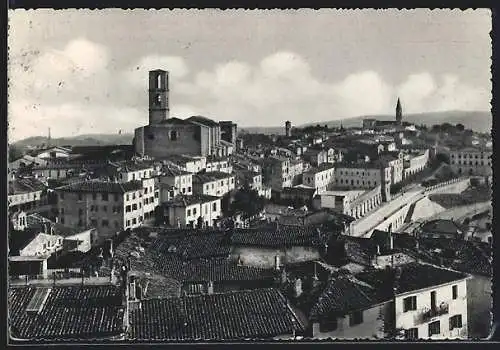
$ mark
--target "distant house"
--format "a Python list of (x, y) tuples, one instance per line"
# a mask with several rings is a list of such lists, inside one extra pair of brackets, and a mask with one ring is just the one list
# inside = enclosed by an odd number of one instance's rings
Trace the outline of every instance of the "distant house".
[(212, 172), (200, 173), (193, 176), (193, 193), (198, 194), (212, 196), (222, 197), (236, 188), (235, 174), (218, 171), (210, 171)]
[(57, 146), (56, 147), (52, 147), (45, 149), (37, 150), (32, 153), (34, 153), (33, 155), (41, 159), (52, 160), (54, 159), (69, 158), (71, 153), (71, 149), (65, 147), (61, 147)]
[(213, 227), (217, 219), (221, 217), (221, 200), (219, 197), (204, 195), (195, 195), (189, 196), (179, 195), (171, 200), (161, 203), (159, 216), (157, 219), (173, 227), (199, 227), (200, 222), (205, 227)]
[(23, 178), (9, 181), (8, 186), (8, 205), (10, 210), (15, 211), (21, 210), (28, 211), (33, 210), (44, 204), (44, 197), (47, 187), (43, 182), (34, 178)]
[(460, 239), (464, 239), (465, 233), (462, 227), (451, 220), (445, 220), (440, 219), (427, 222), (419, 228), (418, 233), (417, 232), (419, 238), (437, 238)]

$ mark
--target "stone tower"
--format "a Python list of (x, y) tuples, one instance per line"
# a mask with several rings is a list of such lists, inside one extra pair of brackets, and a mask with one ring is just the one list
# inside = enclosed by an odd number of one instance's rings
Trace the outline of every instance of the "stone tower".
[(169, 118), (169, 101), (168, 72), (163, 70), (154, 70), (149, 72), (149, 125), (156, 125)]
[(290, 121), (286, 121), (285, 124), (285, 133), (286, 137), (290, 137), (291, 135), (291, 123)]
[(399, 98), (398, 97), (396, 108), (396, 120), (398, 124), (402, 124), (402, 108), (401, 103)]

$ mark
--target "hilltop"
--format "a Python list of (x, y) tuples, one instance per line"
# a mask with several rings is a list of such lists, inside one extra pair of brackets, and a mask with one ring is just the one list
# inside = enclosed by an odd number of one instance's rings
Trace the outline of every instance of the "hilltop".
[[(430, 127), (435, 124), (449, 123), (454, 125), (459, 123), (463, 124), (466, 128), (479, 132), (483, 132), (490, 133), (492, 126), (492, 116), (490, 112), (476, 111), (448, 111), (444, 112), (437, 112), (410, 114), (405, 114), (402, 120), (411, 122), (418, 125), (424, 124)], [(65, 145), (80, 146), (101, 145), (124, 144), (131, 144), (133, 139), (133, 133), (126, 133), (122, 134), (92, 134), (80, 135), (72, 137), (57, 138), (51, 140), (51, 145)], [(345, 127), (362, 127), (362, 119), (371, 118), (375, 118), (381, 120), (390, 120), (394, 119), (394, 115), (367, 115), (351, 118), (347, 118), (328, 121), (316, 122), (300, 125), (297, 127), (303, 127), (311, 125), (328, 125), (328, 127), (339, 127), (341, 123)], [(278, 126), (274, 127), (243, 127), (239, 128), (240, 132), (247, 133), (280, 134), (284, 134), (284, 126)], [(29, 146), (40, 146), (47, 143), (47, 137), (38, 136), (21, 140), (13, 143), (13, 146), (20, 148), (25, 148)]]
[[(447, 111), (443, 112), (431, 112), (427, 113), (403, 114), (403, 120), (419, 125), (424, 124), (430, 127), (433, 125), (447, 123), (454, 125), (459, 123), (464, 125), (466, 129), (471, 129), (477, 132), (490, 132), (492, 127), (492, 117), (491, 112), (481, 111)], [(393, 120), (395, 115), (367, 115), (352, 118), (348, 118), (331, 121), (327, 121), (310, 123), (298, 126), (301, 127), (319, 124), (322, 125), (327, 125), (330, 127), (339, 127), (341, 122), (344, 127), (361, 127), (363, 119), (372, 118), (383, 120)]]

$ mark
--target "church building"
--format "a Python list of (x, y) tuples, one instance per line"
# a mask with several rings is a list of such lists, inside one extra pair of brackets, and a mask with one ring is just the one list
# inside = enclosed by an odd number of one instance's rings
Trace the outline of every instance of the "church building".
[(173, 155), (208, 156), (225, 157), (235, 148), (237, 125), (227, 121), (219, 123), (201, 116), (195, 116), (185, 119), (170, 117), (168, 71), (158, 70), (149, 71), (149, 124), (135, 129), (134, 144), (135, 153), (142, 157), (146, 156), (158, 159), (163, 159)]

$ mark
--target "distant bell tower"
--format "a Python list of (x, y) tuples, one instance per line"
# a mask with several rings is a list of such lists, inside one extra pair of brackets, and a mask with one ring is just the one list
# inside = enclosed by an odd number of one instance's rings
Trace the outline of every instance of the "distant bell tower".
[(398, 124), (402, 124), (402, 108), (401, 103), (399, 98), (398, 97), (396, 108), (396, 120)]
[(169, 102), (168, 71), (160, 70), (154, 70), (149, 72), (149, 125), (153, 125), (158, 124), (169, 117)]
[(290, 121), (286, 121), (285, 124), (285, 133), (286, 137), (291, 137), (291, 123)]

